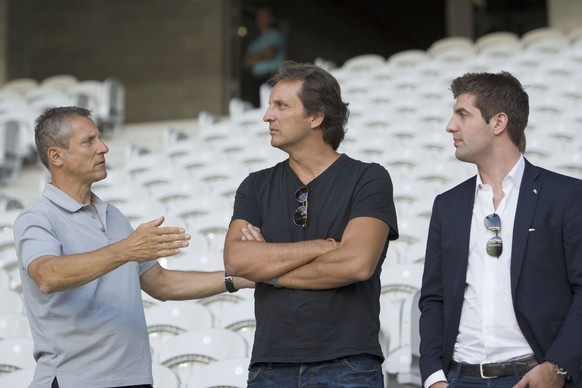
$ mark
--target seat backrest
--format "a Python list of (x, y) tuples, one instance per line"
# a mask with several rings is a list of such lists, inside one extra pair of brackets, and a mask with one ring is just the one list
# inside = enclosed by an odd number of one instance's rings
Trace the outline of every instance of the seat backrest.
[(0, 339), (3, 339), (17, 337), (31, 337), (30, 327), (28, 320), (25, 314), (21, 313), (8, 312), (6, 313), (0, 313)]
[(20, 94), (24, 94), (28, 91), (38, 87), (38, 81), (32, 78), (22, 77), (24, 78), (19, 78), (10, 80), (5, 83), (2, 87), (3, 90), (8, 90), (16, 92)]
[(247, 356), (247, 343), (241, 336), (227, 329), (211, 328), (213, 329), (199, 329), (180, 334), (168, 340), (161, 348), (157, 362), (173, 370), (179, 377), (181, 381), (189, 381), (194, 371), (205, 365), (209, 364), (216, 361), (231, 358), (241, 358)]
[(27, 388), (32, 381), (34, 374), (35, 368), (25, 368), (27, 369), (22, 369), (6, 374), (0, 376), (0, 387), (21, 388)]
[(74, 75), (70, 74), (56, 74), (58, 75), (49, 76), (43, 79), (40, 83), (43, 86), (47, 86), (52, 87), (58, 89), (65, 90), (79, 82), (79, 80)]
[(21, 294), (11, 290), (0, 290), (0, 313), (13, 313), (24, 314), (24, 303)]
[(248, 367), (250, 362), (250, 358), (233, 358), (231, 359), (221, 360), (202, 367), (194, 372), (187, 385), (190, 388), (226, 387), (233, 388), (243, 388), (247, 386)]
[(33, 340), (29, 337), (12, 337), (0, 341), (0, 374), (15, 371), (19, 369), (34, 368), (36, 363), (33, 357)]
[(174, 372), (168, 368), (160, 364), (152, 363), (152, 373), (155, 387), (166, 388), (180, 388), (180, 380)]

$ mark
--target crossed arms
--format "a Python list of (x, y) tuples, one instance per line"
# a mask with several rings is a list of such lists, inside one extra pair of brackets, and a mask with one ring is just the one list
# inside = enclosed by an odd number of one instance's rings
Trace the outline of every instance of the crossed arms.
[(388, 236), (390, 228), (384, 221), (371, 217), (357, 217), (348, 222), (340, 243), (336, 245), (324, 239), (289, 243), (270, 243), (265, 241), (258, 228), (241, 219), (233, 220), (226, 235), (224, 253), (225, 269), (228, 274), (241, 277), (253, 281), (271, 283), (271, 279), (276, 278), (281, 287), (309, 290), (320, 290), (340, 287), (370, 278), (375, 271)]

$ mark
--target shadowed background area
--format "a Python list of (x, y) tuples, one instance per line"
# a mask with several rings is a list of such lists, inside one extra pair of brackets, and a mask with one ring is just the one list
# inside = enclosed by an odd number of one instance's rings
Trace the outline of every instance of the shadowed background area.
[[(190, 118), (205, 110), (218, 114), (226, 114), (229, 98), (236, 96), (246, 97), (249, 86), (249, 75), (241, 70), (241, 56), (248, 43), (257, 33), (253, 15), (259, 6), (266, 5), (271, 8), (288, 38), (288, 58), (302, 62), (312, 62), (319, 56), (340, 65), (347, 59), (356, 55), (374, 53), (386, 57), (403, 49), (427, 49), (432, 42), (448, 35), (464, 35), (472, 38), (494, 31), (506, 30), (521, 34), (528, 30), (547, 25), (547, 6), (544, 0), (481, 1), (457, 0), (358, 1), (340, 0), (295, 1), (207, 0), (51, 0), (0, 0), (0, 82), (27, 76), (39, 80), (57, 74), (72, 74), (80, 80), (103, 80), (107, 77), (115, 77), (125, 85), (127, 95), (126, 106), (126, 122), (135, 122)], [(240, 26), (246, 28), (247, 36), (240, 36)]]

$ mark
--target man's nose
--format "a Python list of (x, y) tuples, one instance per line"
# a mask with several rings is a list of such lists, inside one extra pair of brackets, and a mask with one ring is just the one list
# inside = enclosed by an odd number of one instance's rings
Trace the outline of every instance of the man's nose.
[(263, 117), (263, 121), (266, 122), (274, 121), (273, 120), (273, 116), (271, 112), (271, 108), (269, 107), (265, 113)]

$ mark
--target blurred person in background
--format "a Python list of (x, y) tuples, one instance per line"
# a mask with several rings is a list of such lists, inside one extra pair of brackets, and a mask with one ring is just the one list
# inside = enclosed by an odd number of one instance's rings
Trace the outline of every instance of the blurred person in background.
[(262, 6), (258, 9), (255, 16), (255, 21), (260, 33), (248, 46), (243, 59), (243, 69), (251, 73), (253, 79), (252, 102), (256, 107), (260, 107), (260, 85), (266, 83), (278, 66), (285, 60), (286, 54), (286, 40), (283, 34), (277, 27), (276, 20), (271, 10), (267, 7)]

